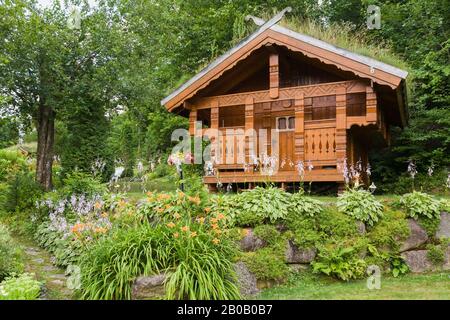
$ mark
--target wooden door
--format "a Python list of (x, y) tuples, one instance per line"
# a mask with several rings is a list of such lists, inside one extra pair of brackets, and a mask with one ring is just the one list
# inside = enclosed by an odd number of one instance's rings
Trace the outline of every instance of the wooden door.
[(294, 154), (294, 131), (280, 131), (279, 134), (279, 164), (280, 162), (279, 171), (291, 171), (295, 169), (293, 165), (295, 161)]

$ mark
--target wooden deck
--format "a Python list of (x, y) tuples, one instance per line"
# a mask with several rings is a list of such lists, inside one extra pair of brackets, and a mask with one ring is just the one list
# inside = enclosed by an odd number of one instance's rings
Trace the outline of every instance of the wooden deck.
[[(205, 176), (202, 181), (207, 184), (216, 184), (217, 182), (226, 183), (240, 183), (263, 182), (299, 182), (301, 181), (300, 177), (296, 171), (279, 171), (278, 173), (271, 176), (263, 174), (259, 172), (222, 172), (217, 176)], [(303, 178), (303, 182), (308, 182), (312, 181), (317, 182), (344, 182), (343, 174), (334, 169), (320, 169), (314, 170), (314, 169), (310, 172), (306, 172)]]

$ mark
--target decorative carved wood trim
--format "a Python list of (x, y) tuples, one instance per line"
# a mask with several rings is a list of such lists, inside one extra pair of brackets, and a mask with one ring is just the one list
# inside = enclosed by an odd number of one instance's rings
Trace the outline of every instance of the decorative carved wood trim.
[[(348, 93), (366, 92), (366, 88), (367, 86), (365, 82), (356, 80), (347, 81), (327, 83), (303, 86), (284, 88), (279, 88), (279, 100), (286, 100), (303, 94), (304, 97), (314, 97), (330, 95), (334, 95), (339, 88), (345, 89)], [(210, 108), (213, 101), (217, 101), (221, 107), (226, 106), (240, 105), (245, 104), (246, 99), (250, 97), (254, 98), (254, 103), (259, 103), (272, 101), (270, 94), (270, 90), (264, 90), (262, 91), (257, 91), (210, 97), (201, 98), (194, 100), (197, 109)]]
[(270, 89), (269, 92), (270, 98), (275, 99), (279, 97), (279, 57), (278, 53), (271, 53), (269, 57), (269, 85)]

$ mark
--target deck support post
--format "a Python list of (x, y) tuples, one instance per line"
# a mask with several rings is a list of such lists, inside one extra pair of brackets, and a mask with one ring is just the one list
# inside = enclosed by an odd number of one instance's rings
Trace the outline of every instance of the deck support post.
[(295, 119), (294, 143), (295, 149), (294, 148), (295, 157), (296, 161), (306, 161), (305, 157), (304, 142), (305, 144), (304, 135), (304, 94), (300, 94), (295, 97), (294, 103)]
[(366, 121), (376, 123), (377, 121), (377, 99), (376, 94), (371, 86), (367, 86), (366, 89)]
[(336, 157), (338, 162), (343, 160), (347, 158), (347, 136), (346, 129), (347, 125), (346, 120), (347, 120), (346, 113), (346, 87), (340, 87), (336, 89), (336, 139), (335, 137), (336, 144)]
[(222, 163), (222, 160), (220, 156), (220, 150), (217, 148), (220, 148), (219, 123), (219, 104), (217, 100), (213, 100), (211, 104), (211, 117), (210, 126), (212, 133), (211, 137), (210, 135), (211, 141), (211, 159), (215, 159), (216, 163)]
[(197, 111), (195, 107), (192, 107), (189, 114), (189, 132), (190, 136), (195, 136), (196, 134), (196, 127), (197, 115)]
[[(255, 154), (257, 145), (256, 138), (254, 131), (254, 97), (248, 97), (245, 102), (245, 141), (244, 139), (245, 145), (245, 161), (247, 164), (251, 163), (251, 156)], [(248, 167), (251, 168), (251, 166)]]

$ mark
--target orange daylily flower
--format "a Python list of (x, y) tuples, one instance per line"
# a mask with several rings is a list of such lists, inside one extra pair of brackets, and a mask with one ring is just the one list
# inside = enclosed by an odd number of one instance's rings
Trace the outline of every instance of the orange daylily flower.
[(218, 220), (217, 218), (212, 218), (210, 219), (211, 223), (216, 224)]
[(214, 229), (215, 230), (219, 228), (220, 227), (216, 224), (212, 224), (211, 226), (213, 230)]
[(190, 197), (190, 196), (188, 197), (189, 201), (190, 201), (197, 205), (199, 205), (201, 200), (200, 199), (198, 196), (194, 197)]
[(177, 232), (173, 234), (175, 238), (178, 238), (179, 237), (179, 233)]
[(212, 240), (213, 243), (217, 245), (220, 241), (219, 239), (215, 238)]
[(208, 213), (211, 211), (211, 208), (209, 207), (205, 207), (204, 210), (207, 214)]
[(166, 225), (170, 228), (176, 227), (174, 226), (176, 225), (172, 222), (171, 222)]
[(190, 234), (190, 237), (194, 237), (197, 236), (197, 232), (193, 231), (195, 232), (191, 232)]
[(94, 231), (96, 233), (101, 233), (103, 234), (107, 232), (107, 229), (103, 227), (97, 227), (99, 228), (95, 228)]
[(221, 213), (220, 212), (217, 216), (217, 219), (220, 220), (225, 218), (225, 216)]
[(220, 234), (223, 232), (219, 229), (214, 229), (214, 232), (219, 235)]
[(102, 206), (103, 205), (99, 202), (96, 202), (94, 205), (94, 206), (96, 209), (100, 209)]
[(154, 194), (153, 193), (149, 191), (149, 192), (146, 193), (147, 196), (150, 197)]
[(180, 229), (185, 232), (189, 231), (189, 226), (184, 226)]

